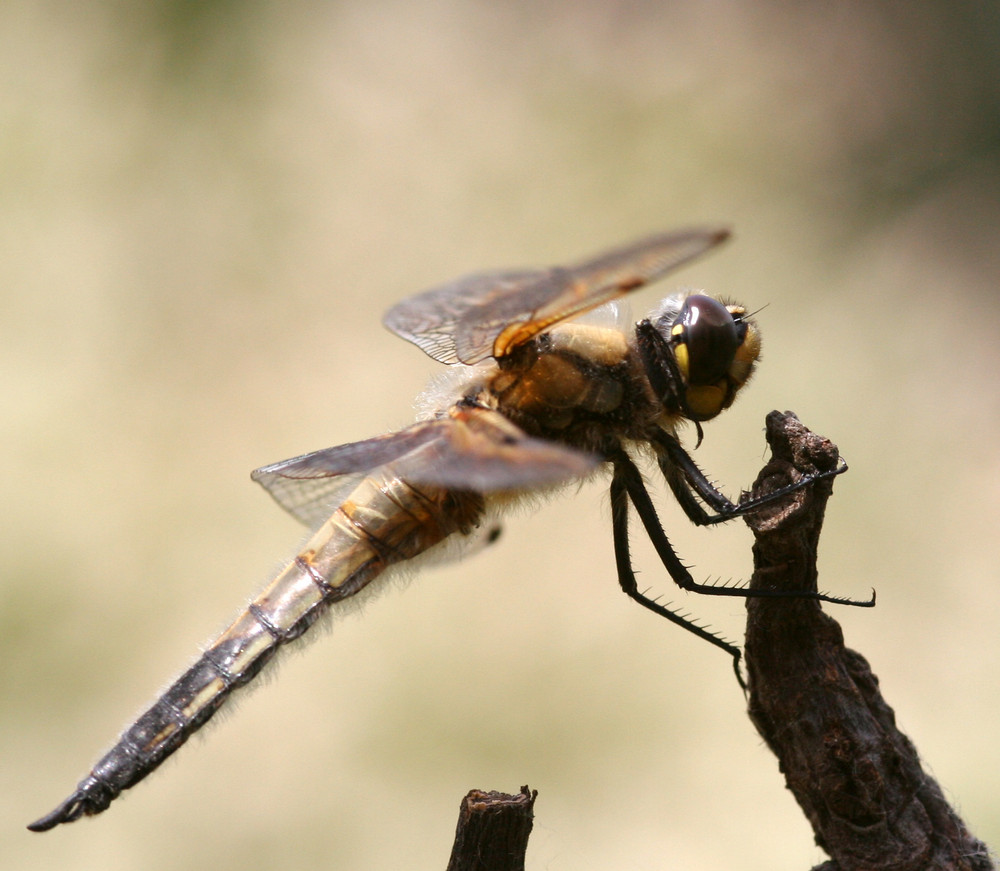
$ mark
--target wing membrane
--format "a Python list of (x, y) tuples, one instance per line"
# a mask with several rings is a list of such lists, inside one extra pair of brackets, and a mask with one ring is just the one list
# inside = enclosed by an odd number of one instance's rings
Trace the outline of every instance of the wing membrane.
[[(479, 362), (491, 355), (495, 334), (490, 335), (491, 322), (476, 328), (474, 324), (489, 312), (492, 320), (496, 318), (491, 309), (501, 307), (504, 299), (518, 300), (527, 290), (544, 282), (548, 273), (541, 270), (497, 270), (469, 275), (401, 301), (386, 312), (383, 318), (384, 325), (396, 334), (418, 346), (434, 359), (447, 364)], [(524, 306), (517, 306), (519, 312)]]
[(266, 488), (277, 502), (299, 520), (315, 527), (329, 516), (359, 477), (384, 465), (407, 483), (441, 486), (455, 489), (489, 492), (539, 487), (585, 476), (601, 462), (600, 457), (529, 436), (497, 412), (477, 407), (457, 406), (450, 409), (447, 417), (419, 423), (399, 432), (363, 441), (321, 450), (254, 470), (252, 478)]
[(664, 275), (727, 239), (730, 232), (722, 228), (680, 230), (655, 236), (612, 250), (568, 268), (496, 271), (473, 274), (401, 301), (387, 312), (382, 322), (391, 330), (411, 342), (440, 362), (474, 364), (490, 357), (499, 358), (559, 322), (609, 302)]
[(321, 450), (262, 467), (251, 473), (251, 478), (265, 487), (279, 505), (307, 526), (316, 527), (330, 516), (346, 494), (366, 472), (397, 459), (437, 436), (435, 432), (422, 423), (399, 432)]

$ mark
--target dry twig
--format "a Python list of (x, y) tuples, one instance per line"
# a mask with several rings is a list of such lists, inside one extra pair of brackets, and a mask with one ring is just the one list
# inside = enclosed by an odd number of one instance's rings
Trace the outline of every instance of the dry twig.
[[(746, 664), (749, 676), (749, 715), (776, 757), (787, 783), (814, 830), (816, 841), (832, 858), (819, 867), (823, 871), (939, 871), (946, 869), (986, 870), (995, 868), (985, 845), (973, 836), (945, 799), (941, 788), (922, 768), (914, 745), (896, 726), (894, 713), (881, 694), (877, 678), (862, 655), (845, 647), (840, 626), (813, 601), (790, 598), (756, 598), (747, 601)], [(832, 478), (798, 491), (774, 507), (746, 518), (755, 535), (753, 586), (789, 590), (817, 589), (817, 544), (826, 504), (832, 490)], [(792, 414), (773, 412), (767, 418), (767, 437), (773, 456), (759, 477), (754, 489), (765, 492), (795, 481), (804, 473), (832, 469), (839, 460), (836, 445), (808, 431)]]
[(533, 805), (537, 793), (524, 786), (518, 795), (472, 790), (463, 798), (453, 848), (447, 871), (523, 871), (528, 837), (533, 826)]

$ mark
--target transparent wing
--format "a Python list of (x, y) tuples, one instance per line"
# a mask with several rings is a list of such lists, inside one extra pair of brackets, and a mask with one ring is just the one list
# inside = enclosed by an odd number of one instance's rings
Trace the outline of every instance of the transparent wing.
[(727, 239), (730, 231), (722, 228), (699, 228), (660, 234), (607, 252), (576, 265), (542, 270), (508, 270), (473, 274), (401, 301), (390, 309), (382, 319), (386, 327), (411, 342), (440, 362), (474, 364), (490, 357), (499, 358), (559, 322), (609, 302), (664, 275)]
[(363, 478), (364, 474), (356, 474), (316, 478), (286, 478), (279, 473), (258, 476), (263, 470), (253, 472), (253, 478), (265, 487), (278, 504), (307, 527), (314, 530), (331, 517), (336, 509)]
[(485, 272), (469, 275), (401, 301), (386, 312), (382, 321), (387, 328), (416, 345), (434, 359), (447, 364), (479, 362), (491, 355), (494, 336), (483, 334), (471, 326), (493, 307), (499, 307), (504, 299), (519, 300), (527, 290), (544, 283), (549, 273), (539, 270)]
[(416, 449), (437, 436), (433, 428), (423, 424), (417, 424), (402, 431), (354, 443), (324, 449), (259, 468), (251, 473), (251, 478), (265, 487), (279, 505), (307, 526), (316, 527), (330, 516), (346, 495), (366, 472), (391, 462)]
[(485, 493), (539, 487), (585, 476), (601, 462), (600, 457), (529, 436), (497, 412), (476, 407), (454, 406), (446, 417), (416, 424), (402, 431), (360, 442), (325, 449), (260, 468), (252, 473), (252, 478), (266, 488), (281, 507), (306, 524), (315, 526), (327, 519), (359, 477), (377, 468), (387, 465), (396, 476), (416, 486), (424, 484)]

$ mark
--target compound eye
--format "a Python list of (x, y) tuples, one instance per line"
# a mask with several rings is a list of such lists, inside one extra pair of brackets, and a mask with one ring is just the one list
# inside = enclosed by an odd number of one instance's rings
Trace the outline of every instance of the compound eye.
[(715, 384), (727, 375), (746, 334), (746, 324), (736, 320), (727, 308), (720, 302), (708, 296), (696, 294), (686, 298), (670, 333), (676, 348), (678, 361), (686, 363), (685, 372), (689, 385), (704, 385)]

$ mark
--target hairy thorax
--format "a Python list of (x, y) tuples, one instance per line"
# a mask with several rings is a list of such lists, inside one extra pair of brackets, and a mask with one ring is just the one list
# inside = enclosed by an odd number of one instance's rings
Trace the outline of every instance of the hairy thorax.
[(551, 439), (583, 449), (600, 452), (610, 441), (640, 438), (658, 423), (662, 410), (656, 403), (639, 359), (621, 330), (569, 322), (533, 339), (502, 360), (500, 367), (485, 380), (482, 399), (532, 435)]

